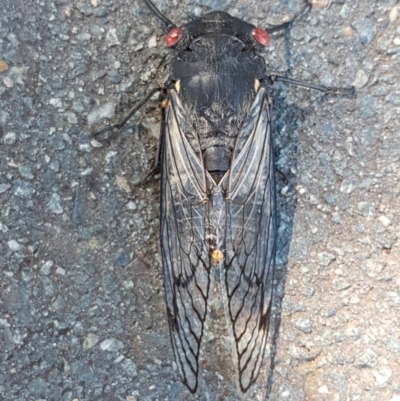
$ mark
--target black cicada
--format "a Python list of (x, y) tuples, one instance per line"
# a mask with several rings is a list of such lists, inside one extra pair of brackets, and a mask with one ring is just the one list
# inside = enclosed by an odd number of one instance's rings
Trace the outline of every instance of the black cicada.
[[(277, 228), (274, 165), (271, 138), (271, 111), (269, 101), (269, 89), (273, 82), (278, 80), (327, 92), (344, 92), (353, 90), (328, 88), (304, 83), (279, 76), (267, 76), (265, 59), (257, 52), (270, 41), (268, 33), (284, 28), (286, 24), (267, 30), (263, 30), (223, 12), (212, 12), (179, 28), (163, 15), (150, 0), (144, 1), (162, 23), (166, 33), (166, 45), (173, 50), (168, 81), (161, 89), (156, 88), (137, 105), (116, 128), (120, 128), (158, 89), (163, 92), (164, 98), (161, 157), (162, 177), (161, 182), (161, 245), (167, 313), (175, 359), (183, 381), (192, 393), (196, 392), (201, 377), (207, 369), (211, 354), (219, 360), (220, 368), (232, 372), (241, 393), (247, 392), (259, 375), (270, 330)], [(218, 340), (222, 338), (224, 344), (218, 349)]]

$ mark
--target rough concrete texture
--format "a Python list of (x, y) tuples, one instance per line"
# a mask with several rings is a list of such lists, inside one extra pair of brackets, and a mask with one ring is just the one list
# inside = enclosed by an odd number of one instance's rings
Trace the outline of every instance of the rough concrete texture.
[[(115, 138), (104, 144), (91, 139), (89, 123), (102, 126), (108, 118), (115, 121), (140, 97), (167, 78), (169, 51), (164, 47), (159, 26), (140, 0), (40, 0), (34, 1), (2, 0), (0, 18), (0, 267), (0, 399), (9, 401), (186, 400), (189, 394), (182, 388), (174, 365), (164, 307), (159, 245), (159, 182), (156, 176), (141, 184), (157, 158), (159, 111), (156, 95)], [(277, 291), (283, 295), (281, 322), (270, 400), (349, 401), (400, 401), (400, 275), (399, 271), (400, 149), (400, 10), (397, 0), (314, 1), (315, 7), (282, 36), (274, 35), (265, 55), (270, 72), (287, 72), (290, 77), (333, 86), (357, 86), (357, 99), (331, 96), (279, 83), (274, 92), (275, 148), (277, 168), (287, 177), (278, 179), (279, 227), (279, 271)], [(261, 26), (279, 23), (294, 15), (302, 6), (301, 0), (273, 1), (236, 0), (160, 1), (156, 4), (179, 25), (210, 10), (223, 10)], [(204, 399), (218, 399), (209, 393)]]

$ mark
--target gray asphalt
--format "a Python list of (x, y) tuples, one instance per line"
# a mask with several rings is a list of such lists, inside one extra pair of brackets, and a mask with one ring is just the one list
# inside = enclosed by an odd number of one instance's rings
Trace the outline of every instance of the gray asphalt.
[[(167, 78), (169, 51), (164, 47), (159, 26), (141, 1), (115, 0), (40, 0), (33, 2), (1, 0), (0, 23), (0, 399), (10, 401), (82, 401), (189, 400), (189, 394), (182, 388), (173, 360), (164, 305), (159, 244), (159, 176), (145, 181), (157, 158), (160, 114), (156, 95), (122, 131), (107, 143), (92, 140), (92, 128), (120, 118), (136, 100)], [(284, 295), (270, 401), (400, 401), (400, 275), (399, 271), (400, 195), (400, 7), (397, 0), (320, 1), (283, 36), (275, 35), (265, 53), (269, 72), (287, 73), (290, 77), (330, 86), (357, 86), (357, 98), (330, 96), (280, 83), (274, 88), (274, 128), (276, 163), (286, 180), (278, 174), (279, 239), (277, 292)], [(302, 7), (302, 1), (192, 0), (156, 3), (177, 25), (210, 10), (223, 10), (259, 26), (282, 23)], [(210, 394), (205, 399), (222, 399)]]

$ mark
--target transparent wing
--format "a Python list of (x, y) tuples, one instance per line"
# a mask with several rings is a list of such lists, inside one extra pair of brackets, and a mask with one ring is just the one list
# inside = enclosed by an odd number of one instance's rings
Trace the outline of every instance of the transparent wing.
[(161, 235), (161, 243), (167, 311), (172, 342), (175, 356), (183, 381), (192, 392), (196, 392), (198, 381), (200, 343), (202, 339), (207, 308), (207, 299), (210, 285), (209, 274), (209, 253), (206, 241), (207, 219), (209, 205), (206, 198), (206, 175), (202, 165), (181, 130), (179, 123), (188, 119), (175, 91), (171, 91), (170, 104), (166, 113), (166, 120), (162, 166)]
[(249, 114), (246, 118), (238, 138), (230, 175), (226, 178), (228, 193), (227, 199), (225, 281), (229, 315), (236, 347), (240, 386), (242, 391), (246, 391), (254, 382), (259, 374), (268, 336), (272, 298), (275, 255), (276, 225), (274, 168), (271, 142), (270, 117), (264, 88), (260, 88)]
[[(176, 359), (183, 381), (192, 392), (196, 392), (198, 381), (200, 347), (204, 331), (210, 287), (210, 270), (211, 266), (209, 240), (213, 236), (223, 239), (225, 258), (221, 263), (225, 277), (224, 282), (226, 297), (226, 317), (231, 328), (236, 351), (237, 365), (241, 390), (245, 393), (256, 380), (260, 370), (268, 336), (272, 297), (276, 233), (274, 172), (270, 134), (270, 118), (264, 89), (261, 87), (237, 139), (230, 171), (216, 188), (203, 165), (182, 131), (182, 123), (189, 119), (175, 92), (171, 91), (170, 105), (167, 111), (164, 142), (161, 213), (161, 231), (162, 253), (167, 309), (172, 342)], [(224, 216), (218, 219), (211, 217), (222, 212)], [(212, 204), (208, 201), (207, 192), (214, 199)], [(220, 210), (218, 199), (226, 206)]]

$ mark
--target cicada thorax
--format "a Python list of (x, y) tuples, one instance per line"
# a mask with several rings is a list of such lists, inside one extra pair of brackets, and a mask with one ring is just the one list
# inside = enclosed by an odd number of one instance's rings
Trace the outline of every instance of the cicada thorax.
[(188, 136), (194, 148), (198, 150), (204, 163), (204, 167), (210, 174), (216, 183), (220, 181), (229, 169), (240, 128), (254, 100), (258, 87), (254, 84), (265, 75), (265, 63), (263, 57), (255, 56), (253, 52), (243, 51), (243, 43), (231, 36), (208, 35), (195, 40), (190, 46), (190, 51), (181, 53), (179, 60), (172, 61), (172, 77), (176, 79), (175, 87), (183, 104), (189, 112), (188, 116), (190, 128)]

